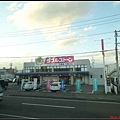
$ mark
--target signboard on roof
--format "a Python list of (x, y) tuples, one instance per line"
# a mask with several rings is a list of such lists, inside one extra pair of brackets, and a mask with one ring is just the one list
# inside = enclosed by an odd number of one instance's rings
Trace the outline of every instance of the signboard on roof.
[(40, 57), (36, 58), (35, 61), (36, 65), (41, 65), (43, 63), (43, 59)]
[(52, 64), (65, 63), (70, 63), (74, 62), (74, 56), (60, 56), (58, 57), (49, 57), (45, 58), (44, 64)]

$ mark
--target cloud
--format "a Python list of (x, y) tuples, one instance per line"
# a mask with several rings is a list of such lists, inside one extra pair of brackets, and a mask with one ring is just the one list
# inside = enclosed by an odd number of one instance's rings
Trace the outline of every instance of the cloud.
[(114, 5), (116, 6), (120, 5), (120, 1), (113, 1)]
[(97, 27), (90, 26), (88, 27), (86, 27), (82, 30), (86, 31), (93, 30)]
[(77, 18), (79, 17), (83, 17), (87, 15), (90, 11), (91, 10), (94, 3), (95, 2), (27, 2), (29, 3), (25, 3), (22, 9), (20, 10), (15, 11), (13, 14), (8, 17), (8, 19), (14, 22), (17, 26), (27, 29), (41, 28), (49, 26), (59, 26), (67, 23), (68, 24), (72, 22)]
[[(11, 15), (8, 16), (8, 18), (9, 22), (13, 23), (18, 27), (27, 30), (34, 29), (38, 29), (45, 39), (49, 41), (51, 40), (51, 41), (55, 40), (54, 45), (51, 45), (51, 47), (50, 51), (45, 54), (51, 54), (52, 54), (52, 50), (54, 52), (57, 50), (68, 48), (75, 47), (78, 42), (86, 42), (81, 39), (85, 36), (83, 35), (77, 35), (79, 34), (73, 31), (75, 30), (70, 31), (71, 23), (73, 23), (76, 19), (85, 17), (89, 14), (92, 9), (95, 2), (85, 2), (81, 1), (69, 2), (48, 2), (34, 1), (30, 1), (32, 2), (22, 3), (23, 4), (19, 7), (17, 7), (18, 3), (14, 3), (9, 6), (9, 10), (11, 10), (13, 11)], [(65, 32), (65, 33), (62, 32), (66, 31)]]
[(67, 48), (75, 47), (76, 43), (77, 45), (79, 41), (82, 43), (86, 42), (81, 40), (83, 39), (82, 38), (86, 36), (82, 35), (77, 36), (75, 32), (70, 32), (67, 34), (65, 34), (60, 37), (62, 38), (58, 37), (60, 39), (57, 39), (57, 41), (51, 48), (58, 50), (64, 49)]
[(8, 10), (13, 11), (18, 10), (22, 5), (22, 3), (18, 4), (18, 2), (14, 2), (10, 4), (7, 8)]

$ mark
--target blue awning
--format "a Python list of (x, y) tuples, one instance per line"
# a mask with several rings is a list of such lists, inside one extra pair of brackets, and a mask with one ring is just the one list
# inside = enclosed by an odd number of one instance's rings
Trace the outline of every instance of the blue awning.
[(17, 73), (15, 74), (20, 76), (29, 75), (27, 76), (31, 75), (61, 75), (66, 74), (64, 75), (69, 74), (78, 74), (85, 75), (89, 75), (89, 72), (87, 71), (62, 71), (58, 72), (36, 72), (22, 73)]

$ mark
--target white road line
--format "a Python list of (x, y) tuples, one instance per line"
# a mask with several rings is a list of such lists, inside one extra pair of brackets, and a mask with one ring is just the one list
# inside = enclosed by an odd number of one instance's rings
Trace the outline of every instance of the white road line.
[(32, 99), (40, 99), (51, 100), (55, 100), (59, 101), (57, 100), (62, 101), (70, 101), (74, 102), (72, 101), (83, 102), (87, 102), (90, 103), (88, 102), (95, 103), (108, 104), (118, 104), (119, 106), (120, 103), (118, 102), (113, 102), (101, 101), (97, 101), (91, 100), (93, 101), (83, 100), (77, 100), (67, 99), (63, 99), (49, 98), (45, 98), (31, 97), (26, 97), (12, 96), (5, 96), (3, 97), (7, 97), (20, 98), (22, 99), (25, 98), (29, 99), (27, 98)]
[(64, 106), (60, 106), (50, 105), (38, 104), (25, 103), (21, 103), (24, 105), (28, 105), (39, 106), (54, 107), (65, 108), (74, 109), (75, 107)]
[(7, 114), (1, 114), (0, 112), (0, 115), (5, 116), (14, 117), (27, 119), (38, 119), (40, 118), (35, 118), (22, 116), (13, 115)]

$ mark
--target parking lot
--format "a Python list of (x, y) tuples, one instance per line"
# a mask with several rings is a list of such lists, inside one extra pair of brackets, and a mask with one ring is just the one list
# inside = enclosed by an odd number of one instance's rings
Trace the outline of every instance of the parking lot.
[[(19, 85), (16, 84), (18, 83), (9, 83), (9, 84), (7, 88), (6, 92), (12, 92), (21, 91), (26, 91), (23, 89), (21, 90), (21, 86)], [(90, 93), (92, 93), (93, 87), (92, 85), (86, 85), (85, 84), (81, 85), (80, 89), (81, 87), (81, 92), (85, 94)], [(69, 93), (74, 92), (76, 92), (76, 85), (65, 85), (65, 92)], [(97, 93), (102, 94), (104, 94), (104, 86), (103, 85), (99, 85), (98, 88), (98, 89)], [(47, 93), (48, 89), (47, 91), (47, 87), (46, 83), (44, 83), (41, 88), (42, 89), (35, 90), (37, 91), (41, 91), (45, 92), (46, 91)]]

